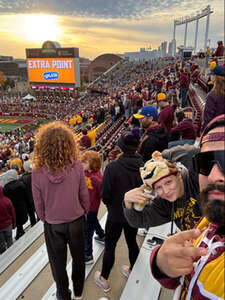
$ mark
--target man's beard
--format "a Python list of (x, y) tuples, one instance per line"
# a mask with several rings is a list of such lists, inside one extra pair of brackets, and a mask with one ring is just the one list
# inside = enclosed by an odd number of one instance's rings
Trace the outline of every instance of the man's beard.
[(209, 197), (209, 192), (215, 190), (217, 190), (224, 193), (225, 191), (225, 186), (221, 185), (209, 184), (206, 188), (201, 191), (200, 195), (202, 206), (203, 211), (203, 215), (206, 216), (209, 221), (217, 225), (221, 226), (225, 226), (225, 201), (216, 199), (214, 200), (210, 200)]

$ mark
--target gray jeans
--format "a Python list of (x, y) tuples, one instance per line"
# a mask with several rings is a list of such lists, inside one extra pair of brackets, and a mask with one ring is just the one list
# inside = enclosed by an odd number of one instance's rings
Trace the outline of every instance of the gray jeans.
[(8, 248), (13, 244), (12, 235), (12, 225), (10, 225), (10, 226), (2, 230), (0, 230), (0, 254), (1, 254)]

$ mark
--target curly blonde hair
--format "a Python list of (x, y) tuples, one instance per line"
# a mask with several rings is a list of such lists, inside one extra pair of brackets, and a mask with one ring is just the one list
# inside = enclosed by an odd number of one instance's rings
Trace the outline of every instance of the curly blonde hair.
[(45, 165), (49, 170), (57, 172), (63, 171), (67, 165), (73, 166), (75, 162), (78, 158), (78, 150), (74, 134), (64, 123), (59, 121), (47, 124), (40, 127), (37, 133), (35, 141), (33, 161), (34, 169), (39, 169)]

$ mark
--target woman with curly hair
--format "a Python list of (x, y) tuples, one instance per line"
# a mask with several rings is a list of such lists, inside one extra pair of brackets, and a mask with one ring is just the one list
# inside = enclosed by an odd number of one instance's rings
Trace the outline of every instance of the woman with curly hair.
[(85, 217), (89, 208), (89, 197), (82, 165), (78, 158), (78, 151), (74, 136), (71, 130), (61, 122), (56, 122), (41, 126), (37, 134), (34, 149), (32, 177), (32, 189), (34, 201), (37, 213), (39, 217), (44, 223), (44, 228), (45, 238), (49, 260), (53, 276), (56, 283), (57, 292), (56, 295), (59, 300), (71, 300), (71, 292), (69, 289), (68, 278), (66, 270), (67, 254), (67, 243), (69, 246), (72, 258), (72, 279), (75, 299), (82, 299), (82, 295), (85, 276), (84, 247), (85, 233)]

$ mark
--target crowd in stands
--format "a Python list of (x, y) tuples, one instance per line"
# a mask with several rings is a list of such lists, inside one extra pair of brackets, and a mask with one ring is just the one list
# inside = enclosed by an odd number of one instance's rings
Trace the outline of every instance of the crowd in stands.
[[(101, 273), (97, 271), (94, 276), (95, 283), (106, 292), (110, 290), (109, 276), (115, 261), (115, 249), (122, 232), (124, 232), (129, 254), (129, 266), (122, 266), (122, 272), (127, 278), (131, 272), (139, 253), (136, 237), (138, 228), (147, 228), (171, 221), (171, 237), (159, 248), (155, 249), (151, 259), (151, 266), (154, 277), (164, 286), (175, 288), (181, 284), (182, 300), (189, 292), (189, 284), (193, 277), (193, 259), (199, 262), (195, 267), (196, 279), (204, 286), (201, 290), (194, 281), (191, 286), (192, 299), (211, 299), (205, 293), (222, 298), (225, 292), (212, 289), (204, 278), (198, 278), (197, 270), (200, 264), (203, 268), (207, 260), (212, 270), (214, 259), (219, 259), (224, 252), (224, 204), (219, 203), (224, 200), (224, 116), (225, 112), (224, 97), (225, 67), (214, 62), (210, 74), (213, 87), (206, 97), (200, 141), (200, 147), (193, 146), (200, 133), (193, 123), (193, 109), (190, 116), (188, 93), (190, 86), (196, 86), (201, 75), (201, 70), (194, 61), (184, 61), (180, 59), (173, 61), (159, 61), (155, 63), (132, 63), (125, 60), (110, 73), (104, 74), (89, 87), (90, 93), (80, 98), (77, 103), (74, 99), (49, 99), (44, 96), (38, 97), (37, 101), (14, 99), (4, 99), (0, 104), (1, 115), (20, 116), (30, 116), (38, 118), (48, 118), (51, 122), (28, 134), (20, 131), (1, 134), (0, 189), (0, 254), (12, 245), (12, 229), (17, 228), (16, 240), (25, 233), (23, 226), (29, 217), (32, 227), (40, 219), (44, 224), (45, 239), (51, 268), (56, 285), (58, 300), (71, 300), (66, 269), (67, 245), (69, 246), (72, 258), (72, 277), (75, 299), (82, 299), (85, 274), (85, 264), (93, 263), (93, 253), (92, 239), (95, 231), (97, 235), (96, 240), (105, 244)], [(106, 205), (108, 212), (105, 230), (101, 228), (97, 216), (101, 200)], [(97, 149), (98, 143), (106, 152), (109, 163), (101, 175), (102, 161)], [(224, 278), (224, 264), (220, 261), (218, 267), (219, 280), (218, 289)], [(173, 233), (173, 222), (181, 231), (178, 235)], [(218, 250), (215, 258), (210, 256), (214, 248)], [(215, 197), (215, 202), (208, 199), (213, 192)], [(180, 249), (186, 245), (179, 256), (176, 246)], [(189, 239), (197, 238), (193, 247)], [(201, 231), (192, 230), (196, 225)], [(198, 182), (198, 173), (202, 174)], [(206, 226), (207, 231), (201, 235)], [(213, 230), (213, 238), (209, 229)], [(147, 194), (146, 189), (152, 192)]]

